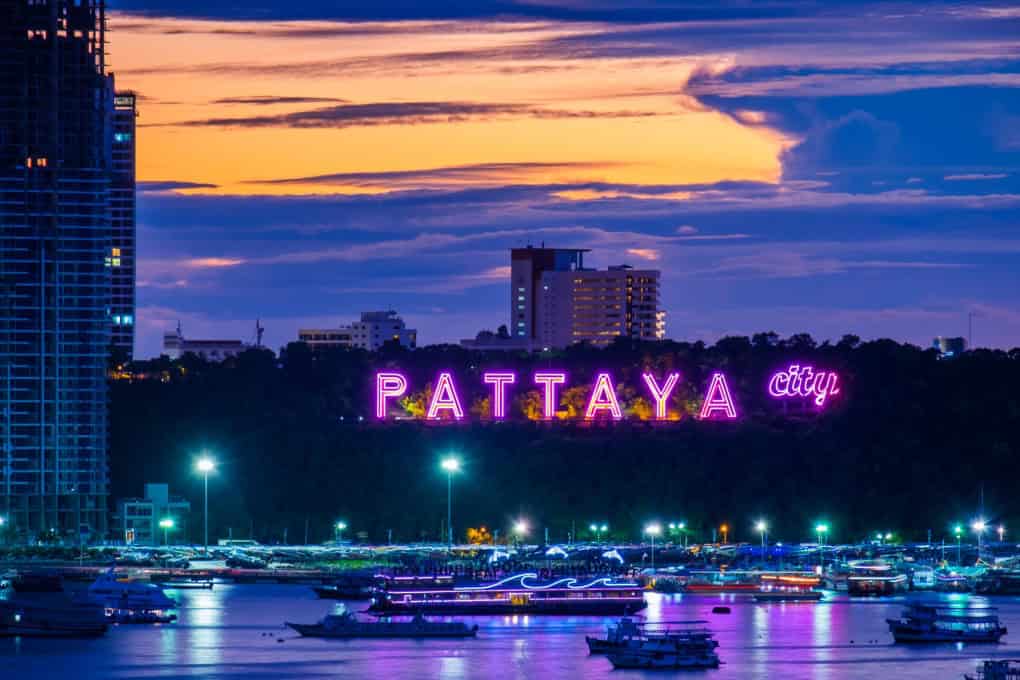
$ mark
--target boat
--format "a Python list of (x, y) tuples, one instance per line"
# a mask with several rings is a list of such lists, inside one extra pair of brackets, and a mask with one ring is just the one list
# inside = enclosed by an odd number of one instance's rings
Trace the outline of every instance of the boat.
[(64, 591), (63, 581), (60, 575), (55, 573), (41, 572), (24, 572), (18, 574), (11, 582), (11, 587), (18, 593), (52, 593)]
[(115, 609), (113, 610), (104, 610), (107, 620), (113, 623), (122, 624), (163, 624), (175, 622), (178, 617), (174, 614), (156, 610), (129, 610)]
[(705, 644), (714, 649), (718, 644), (706, 630), (687, 628), (674, 632), (669, 629), (659, 630), (662, 626), (680, 625), (685, 626), (704, 625), (705, 621), (689, 621), (638, 623), (631, 617), (623, 617), (615, 624), (607, 627), (607, 634), (605, 638), (585, 637), (590, 654), (603, 654), (627, 648), (638, 648), (644, 640), (665, 637), (674, 637), (692, 643), (700, 637), (708, 638)]
[(761, 585), (754, 595), (755, 600), (761, 602), (817, 601), (823, 598), (823, 593), (815, 588), (821, 581), (816, 577), (806, 577), (790, 575), (772, 575), (766, 574), (761, 577)]
[(34, 594), (30, 596), (16, 596), (12, 599), (0, 601), (0, 636), (7, 637), (17, 636), (30, 637), (94, 637), (103, 635), (107, 631), (108, 625), (103, 608), (97, 604), (73, 599), (63, 592)]
[(962, 642), (983, 643), (997, 643), (1007, 632), (1007, 627), (1000, 625), (995, 608), (966, 609), (934, 606), (916, 603), (908, 606), (899, 619), (886, 619), (896, 643)]
[[(715, 650), (718, 644), (706, 628), (690, 628), (689, 629), (643, 637), (637, 645), (629, 645), (607, 652), (607, 657), (615, 668), (638, 669), (717, 668), (721, 663)], [(701, 624), (705, 622), (689, 622), (693, 624)]]
[(935, 590), (941, 592), (969, 592), (971, 589), (971, 583), (967, 576), (954, 571), (944, 572), (940, 571), (935, 574)]
[(164, 581), (159, 584), (163, 589), (181, 590), (184, 589), (196, 589), (209, 590), (213, 589), (214, 583), (210, 578), (205, 580)]
[(345, 586), (337, 584), (335, 585), (314, 587), (313, 590), (320, 599), (349, 600), (367, 600), (371, 598), (374, 592), (374, 588), (359, 586)]
[(850, 563), (851, 571), (847, 578), (847, 591), (849, 596), (887, 596), (908, 591), (910, 587), (910, 580), (906, 573), (896, 573), (891, 564), (882, 560), (876, 560), (870, 561), (862, 560)]
[(1020, 680), (1020, 661), (1014, 660), (986, 660), (977, 669), (975, 675), (964, 674), (965, 680)]
[(975, 591), (982, 594), (995, 594), (1016, 595), (1020, 594), (1020, 570), (994, 568), (988, 570), (975, 580)]
[(710, 572), (691, 572), (684, 587), (686, 592), (707, 594), (722, 593), (739, 593), (752, 592), (758, 590), (758, 582), (748, 574), (718, 571)]
[(110, 610), (135, 610), (152, 611), (176, 608), (177, 603), (166, 595), (161, 586), (151, 583), (118, 579), (112, 567), (97, 578), (95, 582), (89, 586), (87, 593), (89, 600), (102, 605)]
[(478, 625), (470, 626), (462, 622), (437, 622), (429, 621), (419, 612), (409, 621), (380, 620), (376, 621), (360, 621), (351, 611), (338, 614), (328, 615), (315, 624), (301, 624), (288, 622), (284, 624), (304, 637), (339, 638), (459, 638), (475, 637), (478, 629)]
[(550, 581), (539, 581), (536, 573), (523, 573), (510, 576), (494, 582), (477, 584), (454, 584), (432, 588), (423, 588), (418, 582), (404, 588), (398, 583), (388, 582), (386, 588), (373, 596), (368, 612), (376, 614), (388, 614), (424, 612), (431, 614), (498, 615), (505, 614), (590, 615), (627, 615), (645, 608), (642, 587), (636, 582), (618, 581), (611, 577), (598, 577), (584, 580), (568, 577)]

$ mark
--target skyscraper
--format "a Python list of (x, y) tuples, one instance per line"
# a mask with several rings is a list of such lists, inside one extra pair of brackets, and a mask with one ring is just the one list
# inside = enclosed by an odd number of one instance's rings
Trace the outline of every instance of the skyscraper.
[(106, 363), (109, 347), (110, 270), (103, 263), (111, 248), (109, 201), (109, 153), (111, 93), (104, 68), (104, 0), (7, 0), (0, 4), (0, 319), (0, 393), (3, 458), (0, 468), (0, 511), (14, 531), (36, 535), (49, 531), (71, 539), (81, 531), (106, 532), (107, 469), (107, 402)]
[(113, 123), (110, 194), (111, 243), (106, 262), (111, 271), (111, 299), (110, 303), (111, 345), (117, 358), (127, 360), (133, 357), (135, 318), (136, 238), (135, 173), (135, 140), (136, 96), (134, 92), (116, 92), (113, 100), (112, 123)]

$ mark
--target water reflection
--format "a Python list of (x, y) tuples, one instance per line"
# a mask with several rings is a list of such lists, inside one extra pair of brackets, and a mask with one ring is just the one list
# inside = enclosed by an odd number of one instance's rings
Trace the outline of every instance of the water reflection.
[(206, 590), (181, 591), (177, 593), (181, 606), (179, 613), (181, 626), (187, 628), (186, 643), (189, 663), (215, 665), (222, 661), (222, 620), (224, 608), (225, 587)]

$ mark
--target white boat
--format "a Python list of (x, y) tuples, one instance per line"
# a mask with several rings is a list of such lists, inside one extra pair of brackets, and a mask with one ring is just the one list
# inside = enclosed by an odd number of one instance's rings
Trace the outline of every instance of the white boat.
[(615, 668), (648, 669), (715, 668), (721, 663), (715, 650), (718, 645), (708, 630), (701, 628), (690, 628), (679, 631), (667, 631), (661, 634), (646, 636), (636, 645), (630, 644), (607, 652), (607, 656)]
[(161, 611), (175, 608), (178, 604), (166, 595), (159, 585), (142, 581), (118, 580), (112, 567), (102, 575), (88, 588), (88, 599), (103, 606), (108, 610), (149, 611)]

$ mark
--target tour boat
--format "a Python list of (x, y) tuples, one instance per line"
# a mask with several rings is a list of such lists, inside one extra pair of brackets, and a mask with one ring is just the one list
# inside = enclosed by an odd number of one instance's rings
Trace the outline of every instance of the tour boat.
[(910, 580), (906, 573), (896, 573), (890, 563), (881, 560), (869, 561), (863, 561), (850, 562), (851, 572), (847, 579), (847, 591), (850, 596), (886, 596), (908, 591), (910, 586)]
[(685, 591), (691, 593), (737, 593), (752, 592), (758, 590), (758, 583), (742, 574), (728, 574), (719, 570), (718, 572), (692, 572), (685, 585)]
[(539, 581), (536, 573), (521, 573), (491, 583), (454, 585), (427, 588), (416, 582), (405, 588), (398, 582), (389, 582), (385, 590), (376, 593), (368, 612), (382, 614), (419, 611), (435, 614), (494, 615), (505, 614), (597, 615), (624, 615), (638, 611), (645, 607), (641, 585), (630, 581), (617, 581), (612, 577), (600, 577), (584, 580), (568, 577), (550, 581)]
[[(638, 623), (629, 617), (624, 617), (615, 624), (607, 627), (607, 634), (605, 638), (585, 637), (590, 654), (603, 654), (628, 648), (639, 648), (644, 640), (654, 638), (675, 637), (693, 645), (701, 637), (703, 643), (714, 649), (718, 644), (708, 631), (690, 628), (685, 628), (675, 631), (667, 628), (674, 625), (689, 626), (704, 625), (706, 621), (680, 621), (670, 622)], [(664, 630), (659, 630), (664, 626), (668, 627)]]
[(964, 674), (965, 680), (1020, 680), (1020, 661), (1012, 660), (986, 660), (977, 669), (975, 675)]
[(56, 593), (41, 593), (35, 596), (18, 596), (9, 600), (0, 600), (0, 636), (51, 637), (91, 637), (103, 635), (106, 631), (108, 624), (102, 607), (93, 603), (75, 600), (60, 591)]
[(961, 642), (988, 643), (999, 642), (1000, 638), (1006, 634), (1007, 628), (999, 624), (999, 619), (994, 608), (971, 609), (961, 609), (918, 604), (909, 605), (899, 619), (886, 619), (890, 630), (896, 642), (905, 643), (950, 642)]
[(462, 622), (434, 622), (426, 620), (422, 614), (418, 613), (409, 621), (359, 621), (352, 612), (344, 612), (340, 614), (326, 616), (317, 624), (284, 623), (303, 637), (344, 638), (464, 638), (476, 636), (478, 626), (469, 626)]
[(815, 588), (819, 583), (819, 579), (815, 577), (806, 577), (790, 575), (773, 575), (767, 574), (762, 576), (760, 588), (754, 594), (754, 600), (762, 602), (818, 601), (823, 598), (823, 593)]
[[(607, 652), (607, 657), (615, 668), (638, 669), (716, 668), (720, 665), (720, 660), (715, 650), (718, 644), (713, 638), (711, 632), (703, 628), (690, 629), (643, 637), (637, 645), (627, 645)], [(693, 624), (701, 624), (705, 622), (689, 622)]]

